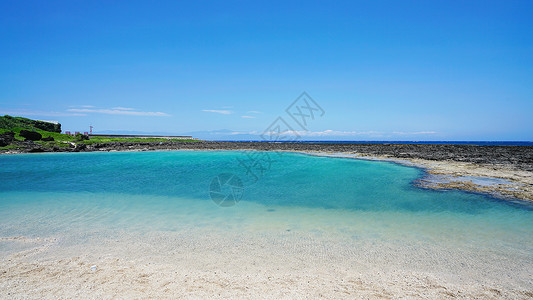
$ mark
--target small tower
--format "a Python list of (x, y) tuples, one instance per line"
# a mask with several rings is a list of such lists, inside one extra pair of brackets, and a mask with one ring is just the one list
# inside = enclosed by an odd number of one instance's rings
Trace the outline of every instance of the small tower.
[(91, 124), (90, 129), (90, 133), (88, 133), (92, 135), (92, 131), (93, 127)]

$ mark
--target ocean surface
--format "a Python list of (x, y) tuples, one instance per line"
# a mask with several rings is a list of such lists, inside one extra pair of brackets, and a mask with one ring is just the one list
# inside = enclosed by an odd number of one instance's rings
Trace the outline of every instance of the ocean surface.
[[(54, 259), (82, 254), (111, 253), (134, 260), (149, 257), (153, 261), (183, 261), (183, 254), (191, 249), (208, 257), (215, 254), (240, 257), (243, 265), (247, 265), (246, 257), (264, 257), (266, 270), (277, 263), (288, 265), (283, 256), (301, 257), (303, 266), (319, 258), (316, 264), (338, 264), (366, 270), (392, 268), (440, 274), (445, 278), (456, 278), (459, 283), (474, 280), (479, 283), (514, 285), (520, 289), (532, 288), (533, 252), (533, 210), (531, 206), (504, 201), (482, 195), (456, 191), (435, 191), (418, 188), (412, 183), (425, 174), (421, 169), (386, 162), (314, 156), (294, 153), (219, 151), (171, 151), (165, 152), (67, 153), (0, 155), (0, 258), (28, 249), (30, 243), (19, 240), (49, 239), (55, 241), (49, 250), (39, 252), (35, 259)], [(213, 258), (217, 263), (195, 267), (241, 268), (219, 259)], [(129, 251), (118, 251), (120, 241), (127, 241)]]
[[(505, 146), (533, 146), (533, 141), (371, 141), (373, 140), (367, 141), (316, 141), (308, 140), (306, 141), (278, 141), (281, 143), (337, 143), (360, 144), (417, 144), (440, 145), (469, 145), (492, 146), (496, 145)], [(247, 140), (244, 142), (269, 142), (262, 140)], [(229, 142), (239, 142), (241, 141), (229, 140), (222, 140)]]

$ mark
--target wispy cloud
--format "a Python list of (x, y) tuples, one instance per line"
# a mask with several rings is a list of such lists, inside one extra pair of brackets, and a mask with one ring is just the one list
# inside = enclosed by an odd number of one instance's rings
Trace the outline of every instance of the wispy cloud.
[(93, 108), (96, 106), (90, 105), (71, 105), (68, 107), (74, 107), (89, 108)]
[(313, 131), (292, 131), (288, 130), (280, 133), (273, 132), (269, 132), (269, 134), (293, 135), (304, 136), (312, 136), (316, 137), (321, 136), (350, 136), (371, 135), (376, 135), (381, 134), (381, 132), (373, 131), (341, 131), (335, 130)]
[(243, 115), (242, 117), (241, 115), (241, 118), (245, 118), (250, 119), (257, 118), (254, 116)]
[(0, 115), (26, 116), (38, 116), (57, 117), (78, 116), (86, 116), (86, 114), (75, 112), (66, 112), (50, 111), (28, 110), (22, 109), (20, 110), (0, 110)]
[(259, 114), (262, 112), (258, 111), (249, 111), (246, 113), (253, 114)]
[(120, 107), (114, 107), (111, 109), (118, 110), (125, 110), (130, 111), (135, 110), (134, 108)]
[(70, 112), (85, 113), (95, 113), (102, 114), (119, 115), (142, 116), (170, 116), (169, 114), (162, 112), (154, 112), (138, 111), (133, 109), (125, 108), (119, 108), (115, 107), (115, 108), (108, 109), (76, 108), (66, 110)]
[(233, 113), (232, 111), (228, 110), (215, 110), (205, 109), (201, 111), (208, 112), (222, 114), (228, 115)]
[(90, 105), (78, 105), (76, 106), (68, 106), (72, 108), (70, 108), (65, 111), (47, 111), (24, 109), (18, 109), (0, 110), (0, 115), (6, 114), (20, 116), (50, 116), (54, 117), (83, 116), (93, 113), (103, 114), (118, 115), (145, 116), (170, 116), (169, 114), (161, 112), (153, 112), (139, 111), (133, 108), (119, 107), (115, 107), (110, 109), (106, 109), (96, 108)]
[[(391, 132), (369, 131), (341, 131), (335, 130), (313, 131), (292, 131), (288, 130), (280, 133), (276, 132), (265, 132), (268, 134), (278, 135), (297, 136), (319, 137), (332, 136), (358, 136), (381, 137), (388, 137), (402, 135), (420, 135), (437, 134), (437, 132), (433, 131), (404, 132), (400, 132), (398, 131), (390, 133)], [(250, 134), (256, 134), (259, 132), (250, 132)]]
[(396, 131), (391, 134), (400, 135), (422, 135), (433, 134), (437, 134), (437, 132), (433, 131), (427, 131), (409, 132), (402, 132)]

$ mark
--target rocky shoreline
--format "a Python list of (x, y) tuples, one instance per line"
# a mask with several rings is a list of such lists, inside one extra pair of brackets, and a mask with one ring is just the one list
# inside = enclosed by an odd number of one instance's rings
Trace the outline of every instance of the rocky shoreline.
[(96, 143), (87, 145), (83, 143), (69, 144), (64, 147), (47, 147), (31, 142), (20, 142), (22, 147), (18, 149), (0, 150), (2, 154), (17, 153), (48, 152), (88, 152), (111, 151), (160, 151), (183, 150), (245, 150), (268, 151), (290, 151), (324, 155), (332, 155), (366, 159), (385, 160), (424, 168), (428, 175), (418, 181), (418, 185), (428, 188), (439, 189), (459, 189), (475, 192), (486, 193), (500, 198), (533, 201), (533, 146), (491, 146), (457, 145), (401, 144), (361, 144), (339, 143), (276, 143), (254, 142), (226, 142), (206, 141), (184, 142), (177, 141), (155, 142), (136, 142)]

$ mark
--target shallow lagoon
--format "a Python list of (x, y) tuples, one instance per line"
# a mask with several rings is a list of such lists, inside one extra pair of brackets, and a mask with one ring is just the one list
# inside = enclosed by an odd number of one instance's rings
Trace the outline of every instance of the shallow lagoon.
[[(224, 269), (238, 274), (246, 266), (261, 266), (261, 271), (274, 274), (298, 260), (299, 272), (323, 270), (332, 266), (359, 274), (390, 269), (428, 274), (451, 284), (475, 284), (526, 290), (532, 287), (533, 251), (533, 212), (530, 207), (471, 193), (427, 190), (416, 187), (411, 183), (424, 174), (422, 170), (390, 163), (341, 158), (321, 157), (292, 153), (214, 151), (210, 152), (177, 151), (167, 152), (76, 153), (16, 155), (0, 155), (0, 255), (6, 257), (32, 248), (34, 239), (51, 239), (50, 245), (31, 259), (44, 261), (84, 254), (98, 262), (100, 253), (141, 261), (148, 257), (155, 265), (163, 261), (192, 267), (196, 270)], [(221, 174), (233, 174), (237, 184), (220, 190), (223, 195), (234, 193), (237, 204), (222, 208), (211, 200), (214, 179)]]

